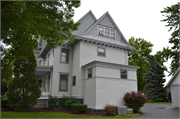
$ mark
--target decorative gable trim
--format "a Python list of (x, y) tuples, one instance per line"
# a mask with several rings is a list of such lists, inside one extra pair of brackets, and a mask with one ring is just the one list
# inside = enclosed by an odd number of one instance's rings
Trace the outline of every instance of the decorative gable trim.
[(169, 87), (171, 83), (175, 78), (180, 71), (180, 68), (178, 68), (178, 69), (173, 76), (169, 81), (166, 86), (167, 87), (168, 85)]

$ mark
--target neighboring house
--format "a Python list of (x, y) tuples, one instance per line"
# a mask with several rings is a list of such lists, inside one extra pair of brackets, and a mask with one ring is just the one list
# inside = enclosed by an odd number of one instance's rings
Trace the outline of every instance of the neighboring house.
[(127, 41), (113, 20), (108, 12), (107, 12), (97, 20), (93, 13), (90, 11), (82, 17), (78, 22), (80, 22), (79, 29), (76, 31), (72, 32), (75, 36), (73, 44), (63, 44), (54, 49), (47, 47), (47, 42), (40, 38), (38, 46), (39, 51), (35, 51), (35, 55), (37, 59), (36, 75), (39, 80), (42, 93), (39, 101), (48, 99), (48, 95), (57, 96), (60, 100), (63, 95), (68, 96), (72, 96), (76, 98), (77, 102), (88, 105), (88, 108), (93, 109), (102, 109), (106, 104), (110, 104), (118, 106), (125, 104), (123, 100), (124, 93), (132, 91), (137, 91), (137, 77), (136, 72), (139, 67), (133, 66), (128, 65), (128, 52), (135, 50)]
[(170, 87), (171, 93), (171, 97), (173, 106), (180, 107), (180, 68), (179, 68), (174, 75), (169, 81), (166, 86), (166, 87)]

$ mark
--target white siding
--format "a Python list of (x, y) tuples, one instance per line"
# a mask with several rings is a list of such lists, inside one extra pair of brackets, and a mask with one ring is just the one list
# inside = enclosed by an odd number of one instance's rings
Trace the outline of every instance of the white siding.
[(85, 82), (85, 93), (84, 104), (87, 104), (88, 105), (88, 109), (89, 108), (95, 109), (96, 107), (96, 79), (94, 78), (89, 78), (91, 79), (86, 79)]
[(171, 97), (173, 106), (180, 107), (180, 86), (172, 86), (170, 87), (171, 91)]
[[(72, 49), (71, 49), (68, 47), (58, 46), (60, 47), (57, 47), (54, 51), (54, 56), (53, 69), (53, 73), (52, 88), (52, 95), (56, 95), (58, 97), (62, 97), (63, 95), (68, 96), (70, 96), (70, 94), (72, 83), (71, 76), (72, 78), (71, 71), (71, 66), (72, 56), (71, 58)], [(61, 74), (65, 74), (63, 73), (68, 74), (68, 91), (59, 91), (60, 75)], [(61, 48), (64, 48), (69, 49), (69, 63), (62, 63), (60, 62), (61, 52)]]
[(180, 84), (180, 70), (179, 72), (176, 76), (174, 80), (172, 81), (171, 85), (176, 84)]

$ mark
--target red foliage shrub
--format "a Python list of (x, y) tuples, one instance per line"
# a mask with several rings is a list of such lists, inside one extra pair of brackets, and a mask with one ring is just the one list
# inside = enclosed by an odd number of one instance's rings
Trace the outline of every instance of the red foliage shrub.
[(130, 106), (128, 107), (133, 108), (133, 112), (139, 112), (139, 109), (144, 105), (147, 100), (147, 96), (140, 91), (137, 92), (133, 91), (131, 93), (127, 92), (126, 94), (125, 92), (124, 99), (124, 100), (127, 106)]
[(116, 115), (114, 106), (110, 105), (111, 104), (106, 104), (104, 108), (105, 112), (105, 115), (108, 116), (115, 116)]

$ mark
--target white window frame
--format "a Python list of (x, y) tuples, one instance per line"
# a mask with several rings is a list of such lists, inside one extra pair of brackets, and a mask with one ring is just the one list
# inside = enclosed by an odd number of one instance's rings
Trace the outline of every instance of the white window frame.
[[(116, 29), (109, 27), (101, 25), (98, 25), (97, 34), (103, 36), (115, 39), (116, 39), (116, 33)], [(100, 34), (100, 27), (104, 28), (103, 29), (103, 34)], [(111, 31), (114, 30), (114, 35), (115, 37), (111, 37)], [(108, 29), (109, 29), (109, 33), (108, 36), (107, 36), (105, 30)]]

